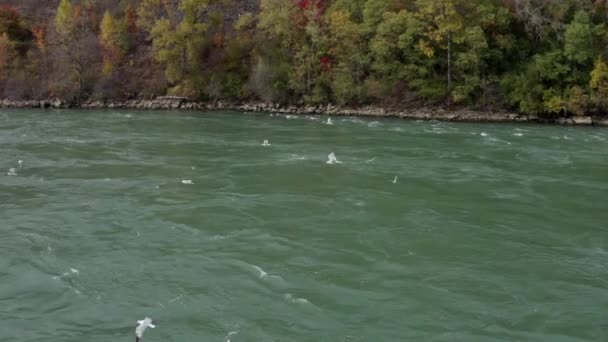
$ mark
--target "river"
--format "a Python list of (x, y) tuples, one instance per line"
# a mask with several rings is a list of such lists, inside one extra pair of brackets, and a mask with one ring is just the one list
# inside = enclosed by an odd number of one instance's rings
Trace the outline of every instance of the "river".
[[(91, 342), (132, 341), (136, 320), (151, 317), (158, 327), (146, 331), (145, 342), (164, 341), (308, 341), (312, 342), (405, 341), (606, 341), (608, 332), (608, 129), (533, 125), (444, 123), (338, 117), (328, 126), (326, 117), (253, 115), (237, 113), (0, 110), (0, 341)], [(331, 151), (341, 163), (326, 164)]]

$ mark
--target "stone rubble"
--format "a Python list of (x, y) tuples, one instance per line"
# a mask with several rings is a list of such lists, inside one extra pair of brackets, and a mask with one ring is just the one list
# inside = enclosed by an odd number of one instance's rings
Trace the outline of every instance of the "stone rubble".
[(601, 126), (608, 126), (608, 118), (604, 117), (578, 116), (550, 118), (542, 118), (538, 116), (503, 112), (486, 112), (462, 109), (450, 110), (439, 108), (398, 109), (385, 108), (374, 106), (366, 106), (355, 108), (332, 105), (320, 105), (316, 106), (308, 105), (297, 106), (293, 105), (283, 105), (276, 103), (248, 102), (243, 103), (222, 101), (210, 102), (201, 102), (193, 101), (187, 98), (166, 96), (150, 100), (137, 99), (120, 101), (116, 100), (109, 101), (91, 100), (79, 103), (57, 99), (17, 101), (11, 100), (0, 100), (0, 108), (7, 108), (24, 109), (28, 108), (61, 109), (75, 108), (80, 109), (121, 109), (144, 110), (185, 110), (208, 111), (229, 110), (247, 112), (258, 112), (295, 115), (302, 114), (315, 115), (386, 117), (396, 117), (405, 119), (449, 121), (482, 122), (530, 122), (566, 125)]

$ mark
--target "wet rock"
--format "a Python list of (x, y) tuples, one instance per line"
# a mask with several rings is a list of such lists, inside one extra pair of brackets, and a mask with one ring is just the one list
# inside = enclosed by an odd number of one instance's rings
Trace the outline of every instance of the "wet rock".
[(598, 118), (594, 119), (594, 124), (600, 126), (608, 126), (608, 118)]

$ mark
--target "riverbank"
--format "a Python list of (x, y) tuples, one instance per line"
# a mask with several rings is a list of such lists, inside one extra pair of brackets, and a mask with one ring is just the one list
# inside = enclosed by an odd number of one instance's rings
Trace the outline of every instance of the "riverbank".
[(429, 107), (411, 109), (391, 107), (370, 106), (356, 107), (344, 107), (332, 105), (315, 106), (307, 105), (300, 106), (290, 105), (286, 106), (259, 102), (229, 102), (225, 101), (207, 102), (192, 101), (186, 98), (168, 97), (160, 97), (153, 100), (100, 101), (96, 100), (87, 101), (80, 103), (69, 102), (57, 99), (40, 101), (36, 100), (19, 101), (7, 100), (0, 100), (0, 108), (24, 109), (31, 108), (56, 109), (123, 109), (146, 110), (192, 110), (209, 111), (230, 110), (248, 112), (261, 112), (296, 115), (306, 114), (345, 116), (387, 117), (420, 120), (428, 120), (474, 122), (522, 122), (567, 125), (596, 126), (608, 126), (608, 117), (577, 116), (565, 117), (543, 117), (539, 116), (506, 112), (479, 111), (466, 109), (450, 109)]

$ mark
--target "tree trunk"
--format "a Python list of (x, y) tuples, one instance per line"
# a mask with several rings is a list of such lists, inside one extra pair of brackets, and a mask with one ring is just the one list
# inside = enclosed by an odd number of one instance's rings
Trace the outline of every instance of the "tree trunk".
[(448, 33), (447, 66), (447, 78), (448, 100), (448, 104), (451, 105), (451, 101), (452, 81), (452, 72), (451, 68), (452, 60), (451, 62), (452, 56), (452, 37), (450, 32)]

